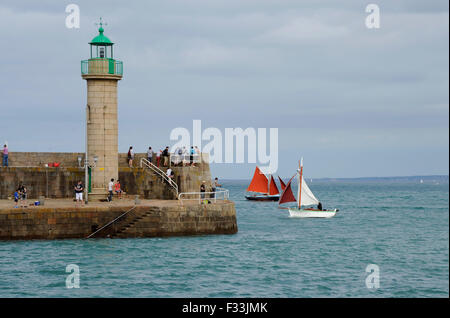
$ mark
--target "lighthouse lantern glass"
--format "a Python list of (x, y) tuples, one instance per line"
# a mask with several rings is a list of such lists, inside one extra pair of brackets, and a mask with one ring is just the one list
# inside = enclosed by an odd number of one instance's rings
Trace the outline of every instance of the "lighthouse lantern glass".
[(112, 45), (108, 46), (103, 45), (99, 45), (91, 44), (91, 51), (90, 49), (91, 56), (91, 60), (92, 58), (109, 59), (113, 59), (113, 49)]

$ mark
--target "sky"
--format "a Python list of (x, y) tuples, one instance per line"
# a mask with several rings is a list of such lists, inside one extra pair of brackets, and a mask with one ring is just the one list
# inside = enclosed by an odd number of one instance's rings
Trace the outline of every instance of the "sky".
[[(304, 157), (305, 175), (312, 178), (329, 177), (335, 178), (449, 174), (449, 4), (447, 0), (424, 1), (410, 0), (383, 1), (279, 0), (258, 0), (72, 1), (7, 1), (0, 2), (0, 142), (8, 141), (10, 151), (83, 152), (85, 145), (85, 126), (86, 84), (80, 75), (80, 61), (89, 58), (89, 41), (98, 34), (96, 23), (101, 15), (106, 23), (105, 34), (115, 43), (114, 56), (124, 62), (124, 74), (118, 89), (119, 125), (119, 152), (126, 152), (131, 144), (139, 152), (174, 144), (169, 138), (172, 129), (183, 126), (192, 132), (193, 120), (202, 120), (202, 128), (278, 128), (278, 175), (285, 177), (293, 175), (300, 157)], [(215, 164), (211, 166), (213, 177), (242, 179), (252, 177), (255, 163), (242, 164)], [(65, 8), (72, 2), (80, 7), (80, 29), (67, 29)], [(366, 28), (366, 5), (376, 3), (380, 9), (380, 29)]]

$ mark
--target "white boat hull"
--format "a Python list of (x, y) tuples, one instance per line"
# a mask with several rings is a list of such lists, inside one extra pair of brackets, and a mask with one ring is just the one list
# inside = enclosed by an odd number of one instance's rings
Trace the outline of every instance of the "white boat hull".
[(295, 208), (289, 208), (289, 216), (291, 217), (306, 218), (329, 218), (333, 217), (337, 213), (338, 209), (322, 211), (318, 210), (307, 210)]

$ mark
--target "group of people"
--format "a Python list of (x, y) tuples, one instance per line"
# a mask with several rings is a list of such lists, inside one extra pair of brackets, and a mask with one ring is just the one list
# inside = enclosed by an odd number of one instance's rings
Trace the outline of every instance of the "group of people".
[[(109, 183), (108, 186), (108, 193), (107, 202), (111, 202), (113, 197), (114, 191), (120, 200), (122, 197), (123, 192), (122, 190), (120, 180), (115, 181), (114, 183), (114, 178), (112, 178)], [(74, 188), (76, 204), (79, 205), (79, 204), (83, 204), (83, 194), (85, 189), (83, 184), (81, 180), (79, 180), (75, 186)]]
[[(219, 182), (218, 178), (216, 177), (212, 183), (211, 185), (210, 198), (215, 198), (215, 193), (217, 188), (222, 186)], [(202, 181), (202, 183), (200, 186), (200, 195), (201, 199), (205, 199), (206, 195), (206, 181)]]
[(120, 182), (119, 178), (116, 182), (114, 182), (114, 178), (112, 178), (109, 183), (108, 186), (108, 199), (107, 197), (108, 202), (111, 202), (113, 197), (113, 196), (114, 191), (120, 200), (121, 200), (123, 191), (122, 191)]
[[(173, 157), (172, 162), (174, 165), (187, 166), (191, 166), (196, 167), (194, 157), (200, 155), (200, 151), (198, 147), (196, 146), (192, 146), (189, 150), (185, 147), (177, 147), (173, 153)], [(189, 160), (186, 159), (189, 158)]]
[(21, 207), (26, 207), (27, 205), (27, 189), (22, 182), (21, 182), (19, 186), (14, 193), (14, 196), (15, 208), (18, 208), (18, 204), (20, 200), (20, 203)]
[[(156, 160), (155, 164), (153, 161), (153, 157), (155, 153), (152, 148), (151, 146), (150, 146), (147, 151), (147, 159), (150, 163), (154, 164), (158, 167), (160, 167), (161, 165), (161, 157), (163, 160), (162, 166), (166, 167), (170, 166), (169, 165), (170, 155), (169, 150), (169, 146), (165, 146), (164, 150), (160, 149), (160, 150), (156, 152)], [(127, 156), (128, 164), (131, 169), (133, 166), (133, 162), (135, 155), (132, 145), (131, 147), (130, 145), (129, 150)]]
[[(200, 149), (196, 146), (191, 146), (189, 150), (185, 147), (179, 147), (171, 154), (168, 146), (155, 152), (150, 145), (147, 151), (147, 160), (158, 167), (162, 166), (165, 167), (169, 167), (170, 160), (173, 165), (178, 166), (191, 166), (196, 167), (194, 157), (200, 155)], [(133, 161), (135, 157), (133, 146), (130, 146), (127, 156), (128, 165), (131, 169), (133, 166)]]

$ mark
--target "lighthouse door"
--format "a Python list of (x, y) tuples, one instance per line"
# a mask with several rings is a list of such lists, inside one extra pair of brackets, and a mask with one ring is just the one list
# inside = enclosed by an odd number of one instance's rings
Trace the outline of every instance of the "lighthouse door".
[(109, 74), (114, 74), (114, 64), (115, 64), (113, 59), (109, 59)]

